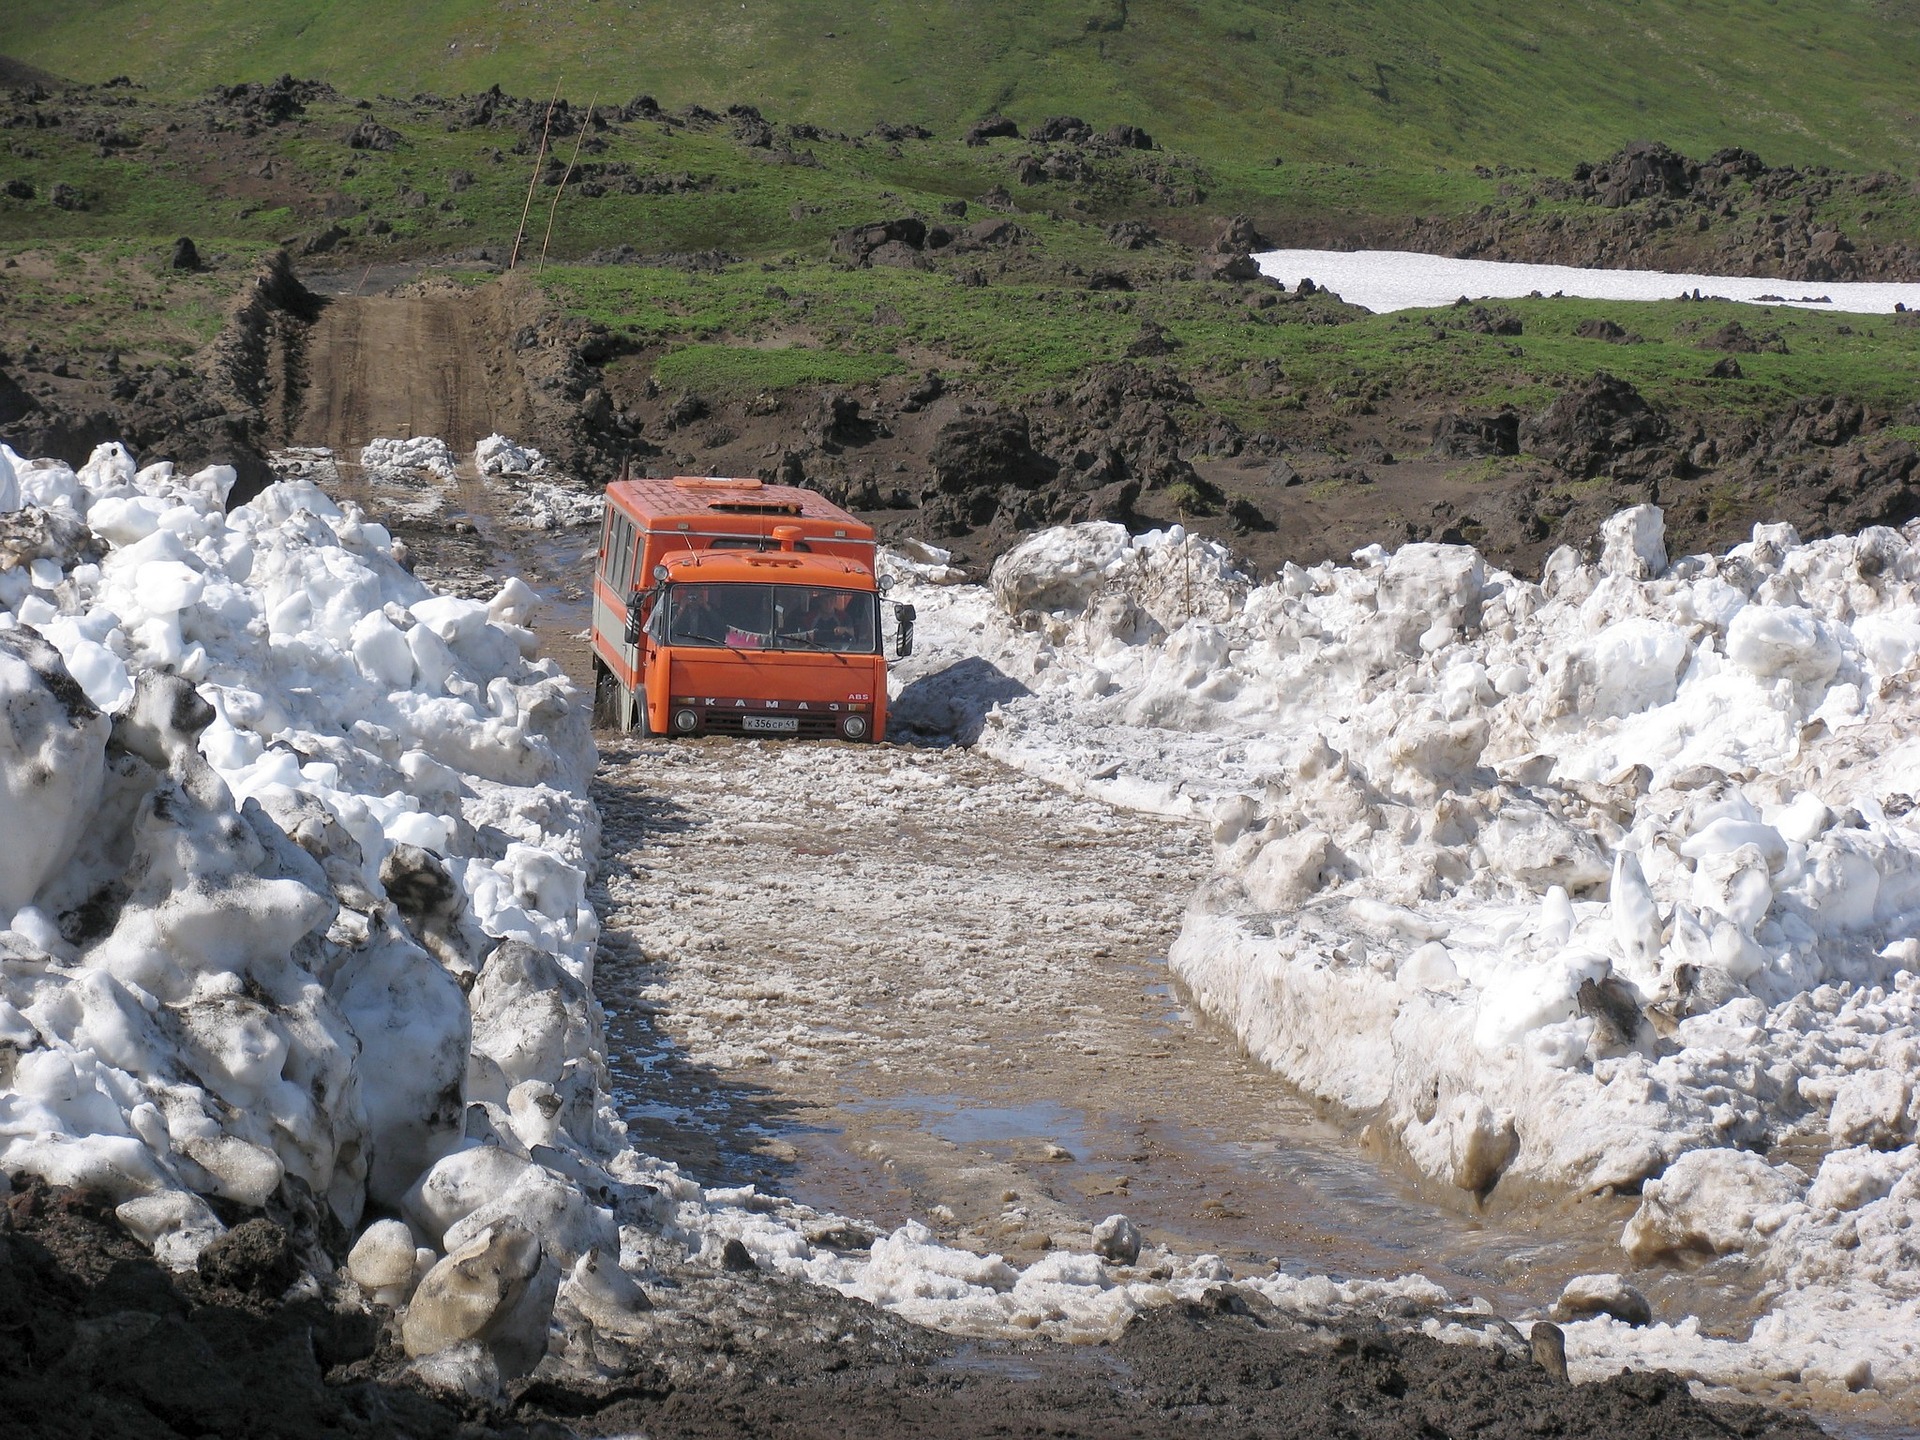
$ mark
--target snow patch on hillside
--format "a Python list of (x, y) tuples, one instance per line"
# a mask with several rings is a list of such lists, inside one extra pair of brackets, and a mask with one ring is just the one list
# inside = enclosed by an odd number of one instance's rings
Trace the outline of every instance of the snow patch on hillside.
[(1351, 303), (1379, 313), (1450, 305), (1462, 295), (1477, 299), (1559, 295), (1601, 300), (1658, 301), (1693, 295), (1758, 304), (1825, 309), (1855, 313), (1892, 313), (1897, 307), (1920, 308), (1920, 284), (1885, 282), (1815, 282), (1756, 277), (1588, 268), (1519, 262), (1472, 260), (1416, 252), (1370, 251), (1274, 250), (1254, 256), (1263, 274), (1291, 287), (1308, 278)]

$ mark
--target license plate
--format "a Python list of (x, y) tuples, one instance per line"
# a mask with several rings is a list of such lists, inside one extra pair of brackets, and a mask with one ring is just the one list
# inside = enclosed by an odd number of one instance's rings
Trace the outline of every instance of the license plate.
[(742, 729), (748, 731), (793, 734), (798, 734), (799, 722), (797, 717), (747, 715), (742, 717)]

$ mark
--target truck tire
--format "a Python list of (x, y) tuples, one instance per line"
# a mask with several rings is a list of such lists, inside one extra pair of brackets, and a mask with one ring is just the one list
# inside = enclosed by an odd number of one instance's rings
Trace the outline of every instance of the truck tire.
[(619, 728), (618, 702), (621, 688), (610, 671), (596, 655), (592, 661), (592, 673), (593, 685), (590, 724), (596, 730)]
[(592, 663), (594, 684), (591, 724), (594, 729), (609, 729), (623, 733), (634, 732), (646, 737), (652, 734), (648, 721), (644, 697), (628, 690), (596, 655)]

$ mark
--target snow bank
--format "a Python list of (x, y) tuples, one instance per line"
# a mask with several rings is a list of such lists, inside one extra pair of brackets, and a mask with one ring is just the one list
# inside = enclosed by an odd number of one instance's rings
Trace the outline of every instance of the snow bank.
[(523, 446), (500, 434), (491, 434), (476, 444), (473, 460), (482, 477), (502, 480), (514, 497), (507, 511), (507, 518), (531, 529), (552, 530), (600, 524), (605, 500), (597, 489), (590, 492), (569, 484), (557, 483), (545, 455), (533, 447)]
[[(474, 603), (438, 598), (394, 563), (387, 532), (303, 482), (282, 483), (229, 514), (221, 508), (234, 473), (220, 466), (185, 479), (105, 445), (82, 470), (7, 457), (31, 502), (35, 555), (0, 572), (0, 824), (39, 843), (8, 846), (0, 876), (0, 1037), (9, 1059), (0, 1105), (0, 1166), (108, 1193), (126, 1224), (170, 1264), (187, 1265), (222, 1228), (207, 1199), (311, 1213), (323, 1207), (349, 1228), (371, 1207), (394, 1207), (429, 1166), (467, 1144), (461, 1098), (507, 1105), (508, 1091), (477, 1037), (532, 1034), (537, 1020), (486, 985), (526, 933), (585, 986), (595, 923), (580, 897), (595, 843), (594, 813), (581, 796), (594, 756), (577, 695), (550, 663), (529, 660), (533, 637)], [(596, 1107), (599, 1061), (583, 1028), (544, 1068), (584, 1097), (574, 1130), (589, 1145), (611, 1133), (611, 1115)]]
[(362, 467), (369, 477), (377, 479), (398, 477), (412, 471), (425, 471), (442, 480), (452, 480), (456, 474), (456, 463), (453, 453), (444, 440), (436, 437), (416, 437), (406, 439), (376, 438), (363, 447), (360, 459)]
[(504, 435), (493, 433), (476, 443), (474, 456), (476, 467), (482, 476), (529, 475), (543, 473), (547, 468), (547, 460), (535, 447), (519, 445)]
[(587, 492), (567, 486), (509, 474), (504, 480), (516, 495), (508, 510), (508, 518), (531, 529), (548, 530), (597, 526), (601, 523), (604, 507), (604, 494)]
[[(1128, 540), (1115, 526), (1083, 525), (1036, 535), (996, 565), (990, 589), (914, 589), (924, 648), (896, 702), (907, 723), (972, 724), (983, 747), (1028, 771), (1120, 803), (1203, 818), (1213, 827), (1217, 872), (1196, 894), (1170, 961), (1203, 1007), (1232, 1026), (1252, 1053), (1305, 1090), (1363, 1112), (1426, 1175), (1480, 1195), (1503, 1183), (1570, 1191), (1645, 1188), (1644, 1210), (1624, 1240), (1637, 1256), (1742, 1249), (1792, 1287), (1747, 1345), (1713, 1349), (1699, 1373), (1725, 1378), (1780, 1364), (1778, 1343), (1872, 1351), (1873, 1384), (1903, 1390), (1920, 1383), (1920, 1355), (1906, 1340), (1920, 1295), (1920, 1265), (1891, 1238), (1920, 1216), (1915, 1140), (1920, 1069), (1920, 741), (1913, 740), (1920, 624), (1920, 531), (1881, 529), (1805, 545), (1783, 524), (1724, 555), (1667, 560), (1658, 510), (1642, 506), (1608, 522), (1597, 564), (1558, 550), (1538, 584), (1492, 570), (1470, 548), (1420, 544), (1283, 574), (1254, 588), (1178, 529)], [(1762, 1158), (1784, 1144), (1819, 1168), (1814, 1178)], [(972, 680), (957, 692), (938, 672), (963, 654)]]
[[(1539, 586), (1488, 571), (1472, 552), (1425, 545), (1250, 585), (1219, 548), (1174, 531), (1132, 539), (1106, 525), (1040, 535), (997, 566), (991, 590), (904, 580), (923, 612), (922, 717), (979, 724), (987, 745), (1025, 767), (1138, 804), (1210, 818), (1219, 854), (1174, 958), (1196, 993), (1277, 1067), (1326, 1096), (1375, 1110), (1415, 1163), (1454, 1185), (1645, 1183), (1626, 1241), (1637, 1255), (1745, 1250), (1784, 1287), (1748, 1342), (1596, 1317), (1568, 1329), (1575, 1364), (1674, 1363), (1717, 1381), (1788, 1373), (1849, 1389), (1913, 1386), (1915, 1154), (1917, 834), (1905, 821), (1920, 771), (1909, 715), (1920, 555), (1892, 530), (1808, 546), (1776, 528), (1728, 556), (1667, 563), (1652, 513), (1616, 520), (1597, 568), (1562, 551)], [(598, 843), (584, 705), (521, 627), (531, 597), (513, 582), (491, 604), (435, 594), (396, 565), (386, 531), (298, 479), (227, 513), (230, 469), (182, 476), (107, 444), (80, 471), (0, 452), (21, 503), (0, 516), (0, 826), (34, 841), (0, 851), (0, 1167), (99, 1190), (167, 1264), (190, 1265), (237, 1206), (346, 1229), (350, 1252), (308, 1263), (345, 1294), (402, 1306), (398, 1335), (424, 1377), (483, 1396), (536, 1365), (603, 1375), (648, 1354), (648, 1284), (675, 1266), (759, 1268), (814, 1281), (957, 1334), (1112, 1335), (1135, 1311), (1230, 1282), (1218, 1260), (1054, 1253), (1022, 1270), (907, 1224), (861, 1253), (847, 1223), (751, 1190), (710, 1190), (630, 1147), (608, 1103), (587, 880)], [(1308, 1319), (1386, 1310), (1455, 1339), (1482, 1333), (1430, 1283), (1266, 1276), (1234, 1282)], [(968, 683), (934, 683), (939, 650), (971, 656)], [(1791, 1139), (1804, 1170), (1748, 1152)]]
[(1463, 295), (1475, 298), (1521, 298), (1537, 293), (1595, 299), (1637, 301), (1669, 300), (1698, 290), (1703, 296), (1759, 304), (1776, 304), (1861, 313), (1891, 313), (1897, 304), (1920, 309), (1920, 284), (1876, 282), (1820, 282), (1649, 271), (1594, 269), (1552, 265), (1460, 259), (1414, 252), (1372, 251), (1275, 250), (1254, 256), (1264, 274), (1290, 287), (1307, 277), (1353, 304), (1378, 312), (1447, 305)]

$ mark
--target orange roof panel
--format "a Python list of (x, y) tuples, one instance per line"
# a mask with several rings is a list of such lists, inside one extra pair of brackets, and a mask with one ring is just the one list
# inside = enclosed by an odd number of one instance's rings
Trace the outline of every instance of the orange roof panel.
[(608, 486), (609, 497), (649, 526), (660, 520), (686, 520), (730, 515), (811, 520), (846, 528), (849, 538), (869, 538), (871, 527), (815, 492), (791, 485), (772, 484), (749, 478), (679, 477), (616, 481)]

